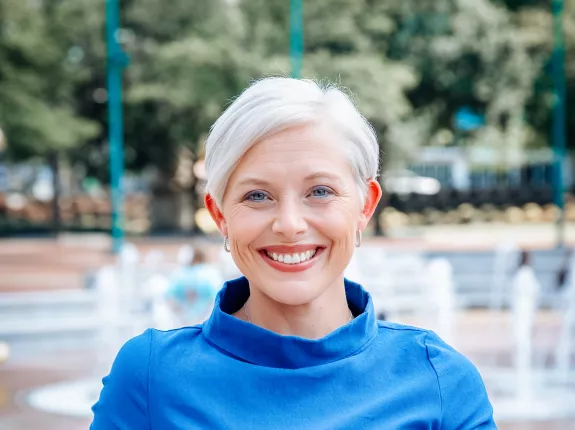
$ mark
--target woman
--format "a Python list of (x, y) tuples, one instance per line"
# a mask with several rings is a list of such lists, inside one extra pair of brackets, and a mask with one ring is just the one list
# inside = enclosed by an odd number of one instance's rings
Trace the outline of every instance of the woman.
[(361, 286), (343, 278), (344, 271), (382, 194), (378, 181), (379, 148), (373, 130), (346, 95), (335, 87), (322, 87), (311, 81), (270, 77), (255, 83), (230, 105), (214, 125), (206, 143), (207, 194), (204, 202), (224, 237), (224, 245), (245, 277), (227, 282), (220, 291), (210, 318), (204, 324), (168, 332), (150, 330), (128, 342), (120, 351), (94, 410), (94, 429), (495, 429), (484, 385), (475, 367), (431, 332), (376, 320), (370, 296)]

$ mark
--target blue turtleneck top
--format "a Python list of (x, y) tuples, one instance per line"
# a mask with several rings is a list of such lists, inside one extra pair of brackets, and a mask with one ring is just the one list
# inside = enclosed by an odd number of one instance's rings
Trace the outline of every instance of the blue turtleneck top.
[(226, 283), (219, 294), (210, 318), (204, 324), (170, 331), (149, 330), (127, 342), (118, 353), (109, 375), (104, 378), (100, 398), (93, 408), (94, 416), (91, 430), (160, 430), (223, 429), (261, 430), (286, 429), (310, 430), (355, 429), (441, 429), (445, 430), (496, 429), (492, 416), (492, 409), (480, 375), (471, 363), (430, 331), (376, 320), (370, 295), (359, 285), (346, 280), (345, 285), (348, 303), (356, 318), (318, 341), (279, 335), (233, 317), (249, 296), (249, 283), (244, 277)]

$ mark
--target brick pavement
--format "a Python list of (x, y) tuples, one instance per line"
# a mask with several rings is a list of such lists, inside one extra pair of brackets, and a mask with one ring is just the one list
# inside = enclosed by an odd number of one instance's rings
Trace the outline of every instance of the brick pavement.
[[(86, 274), (114, 261), (114, 257), (110, 251), (110, 242), (107, 238), (99, 236), (75, 236), (56, 239), (10, 239), (0, 240), (0, 292), (23, 292), (78, 289), (83, 288)], [(135, 239), (129, 240), (137, 246), (142, 255), (152, 250), (161, 250), (169, 260), (175, 262), (178, 251), (182, 245), (190, 243), (199, 243), (211, 249), (216, 249), (215, 243), (200, 239)]]
[(29, 430), (33, 429), (52, 430), (74, 430), (87, 429), (89, 425), (89, 420), (55, 415), (36, 410), (28, 406), (24, 400), (24, 394), (29, 390), (45, 385), (74, 379), (83, 376), (89, 371), (91, 356), (84, 351), (79, 353), (55, 354), (43, 355), (42, 359), (37, 359), (27, 362), (12, 363), (8, 362), (5, 366), (0, 366), (0, 430)]
[(43, 291), (55, 289), (73, 289), (82, 287), (85, 273), (111, 261), (111, 256), (106, 253), (101, 246), (90, 246), (80, 243), (67, 243), (51, 239), (23, 239), (19, 240), (0, 240), (0, 292), (16, 292)]

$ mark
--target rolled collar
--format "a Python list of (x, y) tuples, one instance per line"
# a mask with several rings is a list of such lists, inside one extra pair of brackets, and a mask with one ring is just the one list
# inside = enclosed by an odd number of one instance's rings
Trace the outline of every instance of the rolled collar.
[(345, 287), (348, 304), (355, 317), (352, 321), (320, 339), (312, 340), (294, 336), (284, 336), (241, 320), (231, 315), (241, 308), (249, 296), (249, 284), (245, 276), (225, 283), (218, 295), (211, 316), (203, 325), (203, 333), (208, 342), (240, 360), (267, 367), (294, 369), (315, 366), (336, 361), (355, 354), (362, 350), (377, 334), (377, 324), (371, 296), (358, 284), (345, 280)]

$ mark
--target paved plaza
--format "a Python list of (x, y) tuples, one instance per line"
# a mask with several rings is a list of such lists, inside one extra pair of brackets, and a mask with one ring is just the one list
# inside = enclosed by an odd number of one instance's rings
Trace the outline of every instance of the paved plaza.
[[(65, 335), (52, 334), (44, 337), (30, 337), (22, 342), (15, 341), (10, 358), (0, 366), (0, 430), (73, 430), (86, 429), (91, 421), (84, 408), (79, 413), (71, 401), (68, 410), (46, 412), (39, 399), (45, 389), (60, 391), (79, 386), (86, 381), (98, 381), (105, 372), (99, 360), (101, 356), (97, 343), (78, 334), (69, 333)], [(25, 292), (81, 291), (89, 286), (86, 275), (104, 265), (112, 263), (115, 259), (109, 252), (109, 242), (101, 237), (69, 237), (59, 240), (8, 240), (0, 242), (0, 292), (20, 293)], [(489, 391), (498, 399), (502, 398), (498, 390), (504, 389), (513, 357), (513, 340), (509, 314), (505, 311), (461, 310), (456, 317), (453, 344), (476, 364), (486, 379)], [(560, 316), (552, 310), (545, 310), (538, 314), (534, 338), (534, 364), (543, 370), (553, 366), (553, 353), (559, 333)], [(567, 412), (560, 408), (551, 413), (555, 417), (543, 420), (539, 418), (529, 421), (507, 417), (497, 424), (504, 430), (575, 429), (575, 419), (569, 405)], [(168, 259), (175, 260), (181, 244), (191, 242), (185, 239), (142, 240), (134, 241), (142, 253), (160, 249)], [(557, 382), (562, 391), (551, 391), (562, 397), (557, 402), (551, 396), (538, 402), (559, 405), (575, 396), (575, 378)], [(387, 241), (388, 246), (409, 247), (422, 245), (415, 240), (395, 240)], [(194, 243), (219, 253), (220, 242), (201, 240)], [(420, 321), (406, 317), (402, 322), (415, 325), (426, 325)], [(97, 392), (88, 392), (87, 397), (92, 398)], [(77, 398), (73, 400), (79, 404), (85, 399)]]

